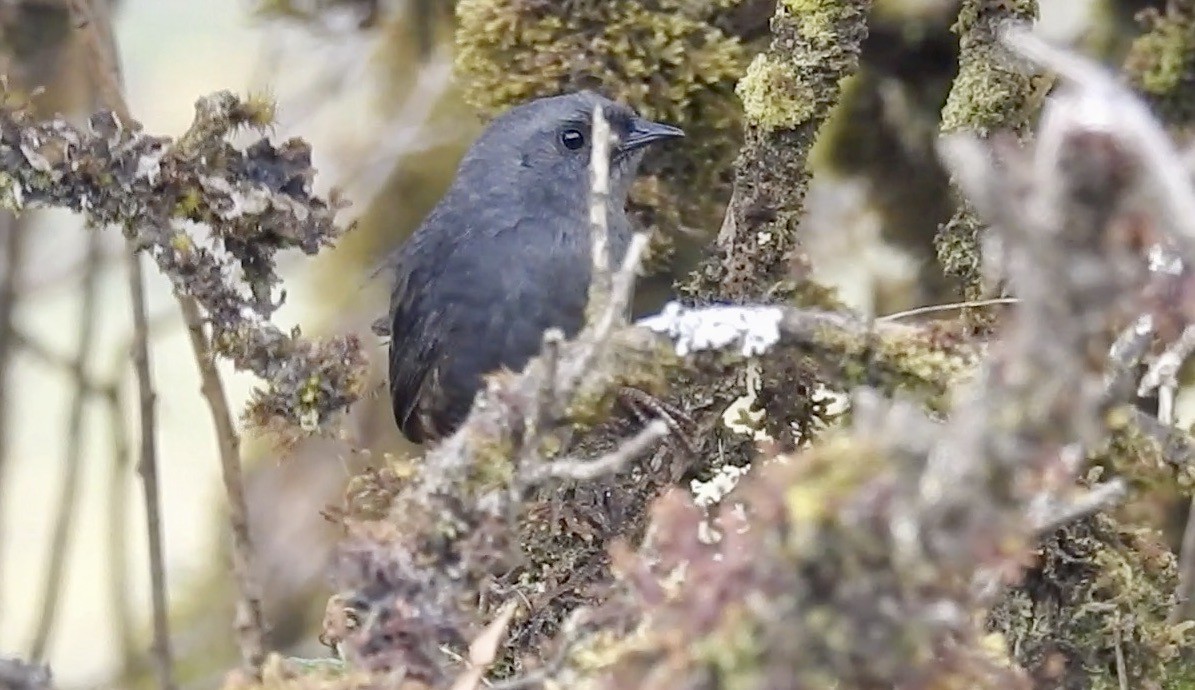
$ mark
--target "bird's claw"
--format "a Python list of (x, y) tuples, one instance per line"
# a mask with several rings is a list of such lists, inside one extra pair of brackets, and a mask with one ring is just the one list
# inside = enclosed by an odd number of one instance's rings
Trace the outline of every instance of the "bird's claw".
[(691, 441), (696, 429), (696, 422), (680, 408), (640, 389), (631, 387), (621, 387), (617, 394), (617, 401), (642, 424), (647, 424), (653, 419), (658, 419), (664, 422), (669, 430), (669, 443), (690, 455), (697, 453)]

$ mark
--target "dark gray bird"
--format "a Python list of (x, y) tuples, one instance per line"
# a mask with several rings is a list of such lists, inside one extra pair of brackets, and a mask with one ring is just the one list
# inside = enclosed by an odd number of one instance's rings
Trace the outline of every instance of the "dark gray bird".
[(504, 367), (517, 372), (540, 351), (545, 330), (555, 327), (572, 337), (582, 328), (590, 281), (592, 240), (589, 226), (591, 118), (599, 103), (617, 141), (611, 147), (609, 208), (610, 256), (616, 263), (624, 256), (632, 231), (625, 209), (626, 196), (646, 146), (655, 142), (684, 136), (679, 128), (646, 120), (627, 107), (586, 91), (532, 101), (514, 108), (493, 120), (466, 154), (447, 193), (399, 251), (390, 306), (389, 381), (395, 420), (405, 436), (418, 444), (450, 435), (466, 418), (484, 375)]

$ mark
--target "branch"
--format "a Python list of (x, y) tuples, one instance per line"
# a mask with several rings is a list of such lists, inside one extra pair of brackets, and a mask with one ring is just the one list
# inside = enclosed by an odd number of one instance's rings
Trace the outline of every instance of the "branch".
[(235, 625), (243, 663), (250, 672), (258, 674), (265, 659), (265, 627), (261, 595), (254, 567), (254, 555), (248, 523), (248, 514), (240, 462), (239, 437), (232, 420), (225, 392), (203, 329), (202, 318), (197, 304), (190, 298), (178, 294), (178, 299), (199, 371), (201, 382), (201, 392), (208, 404), (214, 425), (220, 457), (223, 483), (229, 503), (228, 509), (232, 536), (232, 556), (233, 574), (238, 586), (239, 596)]
[(89, 389), (91, 355), (94, 349), (97, 313), (98, 288), (103, 235), (92, 231), (88, 236), (87, 260), (84, 266), (84, 278), (80, 287), (80, 302), (75, 347), (75, 360), (71, 368), (75, 372), (73, 393), (68, 414), (62, 484), (56, 504), (57, 508), (46, 571), (43, 582), (40, 610), (30, 650), (30, 657), (36, 660), (43, 659), (57, 616), (58, 606), (62, 598), (61, 589), (65, 572), (78, 494), (83, 447), (83, 426)]
[[(198, 100), (195, 121), (177, 142), (140, 133), (139, 126), (107, 111), (92, 116), (85, 132), (62, 120), (36, 121), (25, 106), (8, 97), (0, 107), (0, 206), (13, 209), (59, 207), (86, 214), (93, 227), (120, 226), (140, 250), (148, 252), (179, 293), (194, 298), (211, 324), (213, 351), (267, 382), (254, 392), (247, 415), (258, 425), (281, 429), (283, 424), (309, 431), (327, 430), (344, 409), (359, 398), (364, 386), (364, 356), (354, 335), (309, 341), (296, 332), (286, 333), (268, 320), (280, 304), (273, 294), (279, 280), (273, 267), (276, 252), (296, 247), (311, 255), (338, 239), (343, 231), (332, 220), (344, 203), (338, 197), (327, 202), (311, 195), (312, 170), (308, 145), (295, 138), (276, 146), (263, 138), (241, 151), (226, 142), (241, 127), (268, 127), (272, 111), (267, 101), (238, 99), (225, 91)], [(206, 224), (213, 230), (214, 246), (207, 247), (185, 230), (188, 221)]]
[(626, 440), (613, 452), (594, 460), (563, 459), (544, 464), (530, 466), (524, 474), (524, 482), (533, 483), (552, 478), (586, 481), (617, 472), (625, 465), (643, 454), (653, 447), (656, 442), (669, 435), (669, 426), (661, 420), (654, 420), (631, 438)]

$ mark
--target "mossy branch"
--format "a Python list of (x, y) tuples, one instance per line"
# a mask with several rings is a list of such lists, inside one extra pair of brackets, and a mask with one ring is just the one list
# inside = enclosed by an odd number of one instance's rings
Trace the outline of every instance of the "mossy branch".
[[(717, 247), (681, 288), (691, 300), (723, 299), (781, 301), (794, 294), (793, 270), (802, 271), (796, 231), (810, 177), (807, 160), (820, 128), (841, 94), (842, 81), (857, 70), (861, 45), (867, 34), (866, 19), (872, 0), (780, 0), (771, 21), (772, 37), (768, 49), (756, 56), (736, 88), (744, 108), (745, 140), (736, 164), (734, 191)], [(832, 302), (824, 292), (810, 284), (805, 303), (824, 304)]]
[[(1024, 135), (1044, 93), (1043, 84), (1026, 64), (1011, 54), (998, 40), (999, 32), (1008, 25), (1031, 24), (1038, 15), (1037, 0), (1016, 0), (1009, 2), (994, 0), (964, 0), (953, 30), (958, 34), (960, 43), (959, 69), (942, 112), (941, 131), (945, 134), (968, 132), (985, 138), (1000, 133)], [(965, 199), (960, 196), (957, 210), (951, 219), (940, 228), (935, 241), (939, 262), (946, 274), (958, 280), (964, 299), (980, 299), (984, 294), (982, 239), (985, 228)], [(967, 314), (975, 326), (991, 325), (983, 312), (971, 311)]]
[[(6, 93), (0, 108), (0, 205), (18, 212), (26, 208), (61, 207), (84, 214), (97, 228), (115, 224), (157, 263), (179, 294), (194, 298), (205, 311), (215, 352), (266, 381), (253, 395), (247, 414), (254, 423), (280, 430), (292, 425), (307, 431), (328, 430), (336, 416), (359, 397), (364, 383), (364, 356), (354, 335), (312, 340), (281, 330), (268, 320), (281, 302), (273, 296), (280, 280), (274, 271), (274, 254), (293, 247), (311, 255), (338, 239), (344, 231), (333, 219), (344, 203), (335, 197), (326, 201), (311, 194), (312, 170), (309, 146), (297, 138), (275, 145), (263, 138), (241, 150), (230, 145), (226, 139), (240, 128), (265, 128), (273, 118), (271, 103), (221, 92), (198, 100), (195, 121), (177, 141), (141, 133), (139, 125), (103, 111), (91, 117), (85, 130), (59, 119), (38, 122), (14, 94)], [(213, 233), (209, 247), (191, 230), (196, 222), (206, 224)], [(240, 273), (243, 287), (233, 276)]]

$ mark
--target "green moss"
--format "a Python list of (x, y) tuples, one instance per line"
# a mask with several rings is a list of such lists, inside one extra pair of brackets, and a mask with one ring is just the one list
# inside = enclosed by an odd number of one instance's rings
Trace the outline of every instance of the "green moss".
[[(1037, 16), (1036, 0), (1012, 0), (996, 3), (979, 0), (967, 0), (962, 6), (953, 30), (960, 36), (959, 70), (942, 111), (941, 132), (946, 133), (965, 131), (984, 137), (1001, 130), (1025, 134), (1029, 121), (1040, 105), (1048, 81), (1031, 73), (1002, 46), (996, 41), (1000, 26), (1006, 22), (1032, 22)], [(960, 199), (958, 209), (950, 221), (942, 225), (935, 239), (939, 262), (945, 272), (958, 281), (963, 298), (973, 299), (983, 296), (980, 239), (984, 227), (967, 204)], [(984, 311), (964, 311), (964, 319), (975, 328), (983, 329), (991, 326), (990, 315)]]
[(978, 351), (949, 333), (910, 331), (908, 335), (891, 334), (865, 339), (827, 329), (818, 336), (829, 351), (841, 353), (842, 386), (849, 388), (860, 385), (874, 386), (889, 394), (900, 393), (912, 395), (933, 411), (946, 411), (951, 406), (950, 394), (953, 388), (974, 373), (978, 360)]
[(811, 45), (821, 48), (830, 47), (838, 37), (834, 26), (841, 18), (841, 9), (843, 5), (840, 0), (782, 0), (781, 7), (797, 21), (797, 30)]
[(840, 97), (843, 79), (856, 71), (871, 0), (790, 0), (778, 4), (771, 21), (772, 37), (767, 51), (754, 59), (738, 87), (747, 126), (744, 146), (736, 162), (735, 181), (741, 196), (732, 206), (733, 231), (719, 243), (718, 252), (709, 257), (677, 290), (695, 301), (719, 300), (794, 301), (802, 294), (807, 279), (794, 279), (794, 273), (806, 273), (793, 265), (802, 261), (802, 254), (794, 254), (804, 198), (810, 177), (808, 159), (819, 130)]
[(1041, 543), (1034, 566), (1024, 574), (1021, 584), (1009, 591), (990, 616), (989, 625), (1007, 636), (1018, 662), (1032, 672), (1050, 673), (1051, 687), (1118, 688), (1118, 673), (1124, 673), (1131, 687), (1168, 687), (1167, 679), (1189, 677), (1189, 672), (1178, 656), (1189, 640), (1191, 623), (1172, 625), (1165, 620), (1175, 602), (1176, 560), (1152, 531), (1117, 524), (1113, 519), (1100, 515), (1062, 529)]
[(732, 606), (725, 612), (717, 634), (709, 636), (694, 643), (692, 653), (694, 660), (709, 667), (717, 679), (717, 687), (729, 690), (754, 690), (765, 685), (765, 679), (761, 677), (760, 663), (766, 650), (762, 640), (763, 632), (752, 615), (739, 606)]
[(1125, 73), (1136, 88), (1143, 92), (1163, 118), (1172, 124), (1189, 125), (1195, 117), (1195, 96), (1191, 95), (1195, 87), (1195, 9), (1181, 3), (1175, 3), (1164, 10), (1151, 10), (1143, 15), (1147, 30), (1135, 40), (1130, 48), (1124, 64)]
[(767, 54), (758, 54), (737, 86), (736, 92), (742, 101), (747, 122), (766, 131), (794, 128), (810, 119), (815, 113), (813, 105), (817, 97), (811, 87), (796, 76), (789, 66), (777, 62)]

